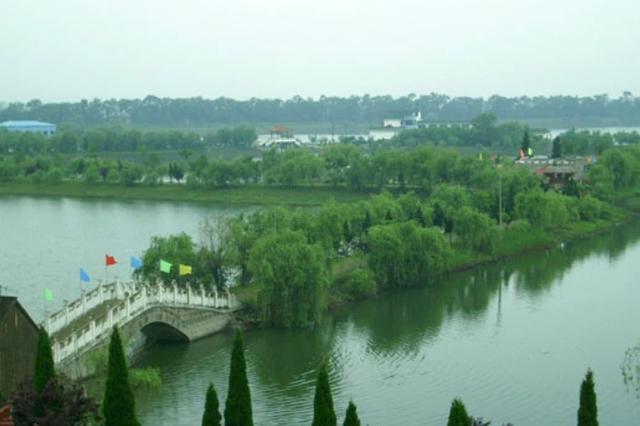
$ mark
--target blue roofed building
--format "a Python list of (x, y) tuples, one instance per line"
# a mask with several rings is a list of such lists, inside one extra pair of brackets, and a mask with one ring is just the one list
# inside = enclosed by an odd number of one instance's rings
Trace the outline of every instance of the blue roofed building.
[(24, 121), (7, 121), (0, 123), (0, 130), (4, 129), (11, 132), (29, 132), (42, 134), (48, 136), (53, 135), (56, 131), (56, 125), (50, 123), (35, 121)]

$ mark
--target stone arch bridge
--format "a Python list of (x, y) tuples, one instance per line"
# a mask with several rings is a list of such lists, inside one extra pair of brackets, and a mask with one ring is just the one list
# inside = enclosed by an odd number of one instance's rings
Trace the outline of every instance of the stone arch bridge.
[(203, 288), (194, 289), (189, 285), (179, 287), (174, 283), (168, 286), (161, 282), (152, 285), (148, 283), (122, 283), (118, 281), (110, 284), (99, 285), (96, 289), (82, 294), (80, 298), (64, 305), (62, 309), (48, 317), (45, 322), (45, 326), (51, 336), (54, 360), (59, 370), (74, 378), (83, 377), (91, 374), (86, 362), (86, 355), (101, 348), (108, 343), (113, 326), (117, 325), (123, 338), (129, 356), (135, 354), (151, 341), (164, 340), (188, 342), (207, 336), (223, 329), (231, 320), (233, 311), (238, 309), (240, 305), (234, 295), (227, 291), (207, 291)]

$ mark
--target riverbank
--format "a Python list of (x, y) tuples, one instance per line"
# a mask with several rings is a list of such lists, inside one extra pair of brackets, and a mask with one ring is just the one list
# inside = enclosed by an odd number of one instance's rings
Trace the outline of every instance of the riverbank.
[(228, 205), (256, 205), (273, 206), (277, 205), (294, 206), (317, 206), (331, 199), (341, 202), (353, 202), (369, 198), (369, 193), (354, 192), (339, 188), (327, 187), (300, 187), (290, 188), (275, 186), (251, 185), (209, 189), (190, 187), (184, 184), (166, 184), (154, 186), (144, 186), (138, 185), (129, 187), (116, 184), (99, 183), (91, 185), (81, 182), (41, 183), (26, 182), (0, 183), (0, 196), (69, 197), (73, 198), (175, 201), (217, 203)]

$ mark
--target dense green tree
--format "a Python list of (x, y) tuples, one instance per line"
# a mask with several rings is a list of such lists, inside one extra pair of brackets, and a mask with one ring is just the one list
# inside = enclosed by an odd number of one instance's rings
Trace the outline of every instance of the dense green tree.
[(562, 156), (562, 143), (560, 137), (555, 137), (553, 140), (552, 145), (552, 149), (551, 158), (556, 159), (561, 158)]
[(37, 392), (42, 392), (49, 381), (55, 377), (54, 363), (50, 340), (47, 332), (41, 327), (38, 333), (38, 337), (35, 362), (33, 378), (33, 384)]
[(472, 119), (473, 128), (475, 135), (475, 142), (480, 145), (489, 146), (495, 141), (497, 134), (495, 125), (498, 118), (492, 113), (483, 113)]
[(129, 384), (127, 364), (120, 336), (117, 327), (113, 328), (109, 346), (109, 363), (105, 388), (102, 410), (105, 426), (138, 426), (139, 424), (135, 414), (135, 403), (133, 393)]
[(350, 224), (346, 219), (343, 223), (343, 234), (345, 241), (349, 243), (353, 238), (353, 236), (352, 229)]
[(357, 408), (353, 401), (350, 401), (346, 412), (346, 416), (344, 422), (343, 421), (343, 426), (360, 426), (361, 423), (358, 417), (357, 410)]
[(337, 421), (336, 414), (335, 414), (326, 363), (323, 363), (320, 367), (317, 376), (314, 399), (314, 412), (312, 426), (337, 426)]
[(414, 221), (384, 225), (379, 225), (372, 228), (368, 235), (367, 242), (369, 253), (368, 263), (380, 288), (398, 287), (415, 285), (431, 278), (444, 270), (450, 257), (450, 250), (441, 233), (434, 228), (422, 228)]
[(416, 211), (415, 214), (415, 218), (419, 225), (423, 227), (425, 227), (427, 224), (426, 219), (421, 206), (419, 206)]
[[(325, 305), (328, 274), (325, 252), (320, 245), (307, 243), (304, 234), (299, 231), (284, 230), (277, 233), (269, 233), (257, 240), (250, 254), (249, 269), (254, 281), (260, 286), (259, 301), (264, 323), (269, 325), (282, 327), (314, 325), (318, 323)], [(339, 221), (336, 225), (340, 231)]]
[(221, 426), (222, 417), (219, 411), (219, 404), (217, 394), (213, 384), (210, 384), (207, 390), (206, 397), (204, 414), (202, 420), (202, 426)]
[[(153, 237), (150, 246), (143, 254), (143, 267), (135, 271), (135, 274), (149, 280), (160, 278), (167, 282), (174, 280), (179, 280), (179, 274), (178, 265), (183, 264), (192, 266), (196, 264), (197, 258), (197, 247), (189, 235), (183, 233), (175, 235), (170, 235), (166, 237)], [(171, 263), (172, 267), (169, 273), (161, 272), (159, 268), (161, 259)], [(200, 268), (194, 268), (192, 278), (199, 278), (203, 270)]]
[(457, 398), (453, 400), (450, 410), (447, 426), (471, 426), (472, 419), (467, 413), (466, 409), (462, 401)]
[(366, 234), (373, 223), (372, 224), (372, 219), (370, 211), (367, 209), (365, 213), (365, 216), (363, 222), (362, 229), (364, 234)]
[(580, 404), (577, 415), (578, 419), (577, 426), (598, 426), (597, 404), (595, 388), (592, 371), (589, 369), (586, 374), (584, 379), (581, 384), (580, 393)]
[(86, 183), (91, 185), (94, 184), (100, 180), (100, 173), (98, 167), (93, 162), (86, 167), (85, 175), (84, 173), (84, 179)]
[(564, 226), (568, 221), (577, 219), (577, 212), (569, 208), (571, 204), (569, 197), (564, 196), (553, 191), (544, 192), (540, 190), (532, 190), (517, 195), (516, 200), (516, 215), (520, 218), (528, 220), (531, 225), (535, 227), (548, 228), (558, 228)]
[(246, 369), (246, 364), (244, 354), (244, 347), (242, 337), (240, 331), (236, 331), (233, 342), (231, 357), (228, 392), (224, 412), (225, 426), (253, 426), (251, 398)]
[(471, 207), (465, 206), (456, 212), (453, 219), (455, 232), (463, 246), (477, 251), (481, 251), (488, 254), (492, 253), (494, 248), (497, 237), (495, 222), (485, 214), (479, 212)]

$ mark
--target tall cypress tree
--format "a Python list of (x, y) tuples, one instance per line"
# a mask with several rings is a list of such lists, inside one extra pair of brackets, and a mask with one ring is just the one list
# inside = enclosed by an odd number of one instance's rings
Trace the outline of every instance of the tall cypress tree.
[(246, 370), (246, 365), (242, 337), (239, 330), (235, 335), (232, 349), (228, 393), (224, 412), (225, 426), (253, 426), (251, 399)]
[(314, 413), (312, 426), (337, 426), (337, 420), (333, 405), (333, 403), (326, 365), (324, 362), (320, 368), (317, 378), (314, 399)]
[(202, 420), (202, 426), (220, 426), (221, 424), (222, 417), (219, 412), (219, 404), (217, 394), (213, 384), (210, 384), (207, 390), (206, 396), (205, 409)]
[(586, 374), (585, 378), (582, 382), (580, 390), (580, 404), (578, 412), (578, 426), (598, 426), (597, 411), (597, 404), (592, 371), (589, 369)]
[(34, 369), (33, 382), (35, 388), (37, 392), (42, 392), (47, 384), (55, 375), (53, 356), (51, 347), (51, 343), (48, 335), (44, 328), (40, 328), (38, 334), (37, 349)]
[(562, 154), (562, 146), (561, 141), (559, 137), (555, 137), (553, 140), (552, 145), (552, 151), (551, 158), (561, 158)]
[(453, 400), (450, 410), (447, 426), (470, 426), (472, 421), (470, 416), (468, 415), (465, 407), (462, 401), (457, 398)]
[(125, 356), (120, 336), (117, 327), (114, 326), (109, 347), (109, 353), (108, 370), (103, 404), (102, 408), (105, 426), (140, 426), (135, 415), (135, 406), (134, 397), (128, 379), (128, 373)]
[(343, 426), (360, 426), (360, 421), (357, 414), (357, 408), (353, 402), (354, 401), (350, 401), (346, 412), (346, 416), (344, 421)]
[(525, 155), (528, 155), (528, 151), (530, 147), (530, 137), (528, 129), (525, 129), (522, 142), (521, 147)]

